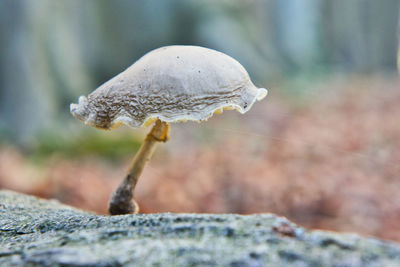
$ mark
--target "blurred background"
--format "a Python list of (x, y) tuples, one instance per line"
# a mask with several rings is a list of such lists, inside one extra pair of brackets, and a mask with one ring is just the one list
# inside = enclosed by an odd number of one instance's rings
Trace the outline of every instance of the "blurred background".
[(172, 125), (171, 140), (159, 146), (136, 187), (136, 199), (144, 213), (157, 212), (239, 213), (244, 214), (272, 212), (284, 216), (305, 227), (354, 232), (400, 241), (400, 86), (396, 71), (397, 30), (400, 4), (397, 0), (358, 0), (338, 1), (320, 0), (210, 1), (167, 0), (128, 1), (28, 0), (0, 0), (0, 188), (56, 199), (71, 205), (102, 214), (106, 213), (108, 199), (124, 176), (130, 162), (148, 130), (123, 127), (111, 132), (89, 128), (69, 114), (69, 104), (88, 93), (129, 66), (145, 53), (161, 46), (176, 44), (192, 44), (216, 49), (233, 57), (244, 65), (256, 85), (270, 89), (268, 97), (243, 115), (229, 110), (201, 124), (187, 122)]

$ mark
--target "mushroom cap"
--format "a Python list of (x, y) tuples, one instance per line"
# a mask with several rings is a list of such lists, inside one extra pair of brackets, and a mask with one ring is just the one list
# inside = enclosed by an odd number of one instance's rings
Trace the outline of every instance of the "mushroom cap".
[(247, 72), (241, 64), (231, 57), (215, 50), (197, 46), (190, 46), (176, 45), (158, 48), (146, 54), (124, 71), (102, 85), (86, 97), (81, 95), (78, 104), (71, 104), (70, 109), (72, 114), (87, 125), (103, 129), (114, 128), (123, 124), (134, 127), (146, 126), (157, 119), (167, 122), (191, 121), (204, 121), (211, 117), (214, 113), (218, 113), (225, 109), (234, 109), (242, 113), (246, 112), (251, 108), (255, 101), (263, 99), (267, 94), (267, 90), (263, 88), (257, 88), (251, 81)]

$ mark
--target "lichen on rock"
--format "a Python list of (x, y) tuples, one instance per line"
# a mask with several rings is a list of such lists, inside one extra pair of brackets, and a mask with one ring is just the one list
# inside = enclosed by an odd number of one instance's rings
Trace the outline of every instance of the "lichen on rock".
[(0, 191), (0, 266), (24, 266), (29, 265), (52, 266), (145, 266), (149, 265), (170, 266), (353, 266), (400, 266), (400, 245), (372, 238), (362, 237), (355, 234), (343, 234), (330, 232), (305, 230), (284, 218), (269, 214), (261, 214), (245, 216), (230, 214), (146, 214), (115, 216), (101, 216), (71, 208), (54, 201), (43, 200), (33, 197), (7, 191)]

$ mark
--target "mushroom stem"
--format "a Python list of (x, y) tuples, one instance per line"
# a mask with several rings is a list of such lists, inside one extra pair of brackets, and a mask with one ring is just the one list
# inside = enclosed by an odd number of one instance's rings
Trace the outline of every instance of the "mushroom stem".
[(109, 212), (111, 215), (130, 214), (136, 213), (140, 210), (137, 204), (133, 199), (134, 195), (134, 189), (147, 161), (149, 161), (155, 149), (157, 142), (166, 142), (169, 138), (169, 124), (158, 119), (152, 129), (147, 135), (142, 145), (134, 158), (129, 171), (126, 177), (113, 194), (110, 200), (109, 207)]

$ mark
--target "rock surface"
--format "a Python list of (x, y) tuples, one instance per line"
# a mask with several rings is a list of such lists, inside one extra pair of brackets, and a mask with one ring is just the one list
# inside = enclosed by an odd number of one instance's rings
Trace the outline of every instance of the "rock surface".
[(0, 266), (128, 266), (143, 266), (147, 265), (166, 266), (349, 266), (400, 266), (400, 245), (372, 238), (361, 237), (354, 234), (343, 234), (320, 231), (309, 231), (295, 225), (286, 219), (270, 214), (244, 216), (229, 214), (150, 214), (115, 216), (101, 216), (78, 210), (54, 201), (49, 201), (8, 191), (0, 191)]

